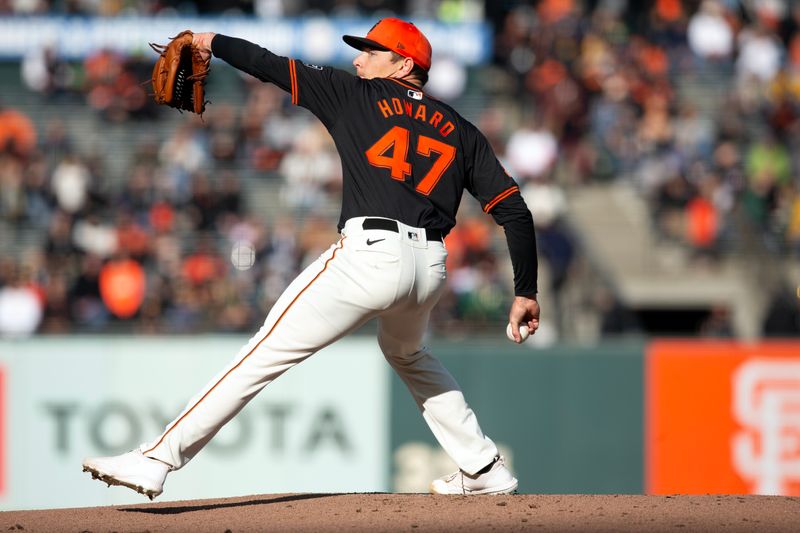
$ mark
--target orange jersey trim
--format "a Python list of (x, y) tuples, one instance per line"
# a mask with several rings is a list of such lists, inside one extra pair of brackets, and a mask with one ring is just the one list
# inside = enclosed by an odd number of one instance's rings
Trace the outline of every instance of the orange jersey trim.
[(415, 86), (394, 78), (385, 78), (387, 79), (408, 88), (423, 94), (425, 94), (421, 88)]
[(156, 445), (143, 452), (143, 454), (150, 453), (162, 444), (167, 435), (185, 419), (199, 404), (203, 402), (219, 384), (235, 370), (240, 367), (245, 360), (249, 358), (272, 333), (292, 306), (300, 297), (320, 276), (327, 268), (329, 264), (335, 257), (336, 253), (343, 248), (343, 244), (346, 237), (343, 237), (339, 243), (339, 247), (334, 250), (332, 256), (325, 263), (321, 271), (304, 287), (284, 310), (264, 337), (233, 367), (224, 374), (195, 404), (170, 427), (166, 430), (159, 440)]
[(297, 106), (299, 99), (298, 86), (297, 82), (296, 67), (296, 63), (294, 59), (289, 59), (289, 65), (291, 88), (292, 104)]
[(489, 213), (499, 202), (511, 195), (519, 191), (519, 186), (513, 186), (508, 189), (504, 191), (499, 194), (486, 205), (483, 209), (484, 213)]

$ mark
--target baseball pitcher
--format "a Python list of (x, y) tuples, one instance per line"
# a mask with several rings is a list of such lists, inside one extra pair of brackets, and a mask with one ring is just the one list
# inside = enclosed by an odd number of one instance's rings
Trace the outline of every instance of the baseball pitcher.
[(244, 40), (213, 33), (193, 34), (193, 44), (206, 59), (211, 54), (265, 82), (273, 83), (290, 94), (292, 103), (309, 109), (325, 126), (337, 145), (343, 168), (342, 210), (338, 228), (342, 237), (297, 277), (285, 290), (257, 332), (230, 363), (201, 390), (160, 436), (121, 456), (85, 459), (83, 469), (105, 482), (128, 487), (152, 498), (161, 493), (167, 474), (184, 466), (263, 388), (287, 370), (375, 317), (378, 321), (378, 342), (387, 360), (407, 386), (435, 437), (460, 470), (431, 483), (430, 491), (439, 494), (499, 494), (515, 492), (518, 483), (498, 453), (495, 443), (483, 433), (455, 380), (422, 343), (430, 313), (445, 287), (447, 253), (443, 240), (454, 225), (463, 190), (467, 190), (504, 229), (514, 270), (515, 295), (509, 314), (512, 336), (521, 343), (520, 325), (532, 333), (538, 328), (540, 310), (537, 301), (537, 254), (532, 217), (515, 182), (500, 165), (484, 135), (449, 106), (427, 95), (424, 90), (431, 64), (431, 44), (415, 25), (395, 18), (383, 18), (364, 37), (344, 36), (344, 41), (360, 51), (353, 63), (357, 75), (280, 56)]

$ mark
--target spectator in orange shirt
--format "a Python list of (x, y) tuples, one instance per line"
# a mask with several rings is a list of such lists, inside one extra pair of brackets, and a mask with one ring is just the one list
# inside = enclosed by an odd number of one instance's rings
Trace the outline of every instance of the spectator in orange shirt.
[(218, 254), (215, 253), (212, 243), (208, 237), (204, 237), (199, 240), (196, 250), (185, 258), (182, 265), (182, 276), (194, 286), (204, 285), (217, 279), (224, 273), (224, 264)]
[(7, 152), (22, 157), (28, 157), (36, 146), (37, 140), (37, 133), (33, 122), (25, 115), (21, 112), (3, 105), (0, 100), (0, 152)]

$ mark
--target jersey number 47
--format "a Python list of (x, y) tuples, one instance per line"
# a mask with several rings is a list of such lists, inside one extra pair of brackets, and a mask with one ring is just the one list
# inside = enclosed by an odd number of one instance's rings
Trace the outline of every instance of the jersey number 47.
[[(407, 159), (410, 140), (410, 131), (400, 126), (394, 126), (365, 152), (367, 158), (370, 164), (376, 167), (389, 169), (392, 178), (399, 181), (405, 181), (406, 177), (412, 174), (411, 164)], [(436, 158), (428, 172), (416, 186), (415, 190), (426, 196), (430, 194), (445, 172), (455, 159), (456, 149), (452, 146), (427, 136), (419, 135), (417, 142), (417, 153), (425, 157), (434, 158), (433, 154), (437, 154)], [(386, 154), (391, 151), (391, 155)]]

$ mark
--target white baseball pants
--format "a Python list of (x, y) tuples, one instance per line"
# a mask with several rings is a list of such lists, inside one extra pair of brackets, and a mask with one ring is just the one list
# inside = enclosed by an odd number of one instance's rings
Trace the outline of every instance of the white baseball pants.
[(447, 253), (442, 241), (426, 239), (425, 230), (398, 224), (398, 232), (362, 228), (363, 216), (349, 220), (343, 229), (341, 239), (301, 273), (286, 289), (269, 313), (262, 327), (240, 351), (233, 361), (208, 383), (187, 405), (160, 437), (140, 448), (146, 456), (160, 460), (177, 469), (183, 466), (264, 387), (287, 370), (375, 317), (379, 320), (379, 344), (387, 360), (406, 384), (438, 442), (461, 469), (472, 475), (491, 462), (498, 452), (493, 441), (483, 434), (454, 377), (421, 345), (431, 311), (445, 287)]

